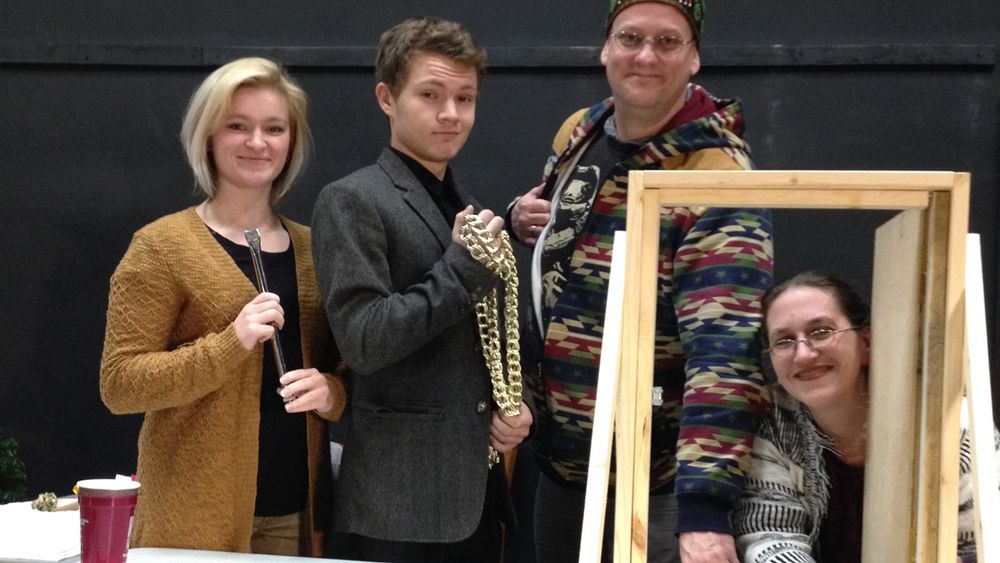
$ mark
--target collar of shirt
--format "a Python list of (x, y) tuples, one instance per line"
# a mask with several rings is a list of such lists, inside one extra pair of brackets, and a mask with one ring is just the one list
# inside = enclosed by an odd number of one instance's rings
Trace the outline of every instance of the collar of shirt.
[(391, 146), (390, 148), (407, 166), (425, 188), (432, 193), (439, 193), (446, 189), (454, 189), (454, 184), (451, 169), (447, 167), (443, 180), (439, 179), (430, 171), (415, 159)]
[(440, 212), (447, 225), (452, 225), (455, 216), (465, 208), (465, 203), (459, 195), (455, 185), (450, 167), (446, 171), (443, 181), (439, 179), (418, 161), (394, 148), (390, 147), (397, 156), (404, 162), (428, 193)]
[(641, 149), (648, 139), (643, 139), (635, 141), (625, 141), (619, 138), (617, 132), (617, 128), (614, 113), (604, 122), (603, 132), (607, 142), (608, 148), (618, 161), (624, 160)]

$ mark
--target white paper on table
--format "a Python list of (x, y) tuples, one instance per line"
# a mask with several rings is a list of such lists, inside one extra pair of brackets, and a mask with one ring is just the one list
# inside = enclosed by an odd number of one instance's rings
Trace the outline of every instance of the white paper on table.
[[(52, 512), (43, 512), (32, 509), (30, 501), (0, 505), (0, 561), (56, 561), (80, 555), (80, 521), (79, 510)], [(60, 499), (60, 504), (66, 504), (73, 501)]]

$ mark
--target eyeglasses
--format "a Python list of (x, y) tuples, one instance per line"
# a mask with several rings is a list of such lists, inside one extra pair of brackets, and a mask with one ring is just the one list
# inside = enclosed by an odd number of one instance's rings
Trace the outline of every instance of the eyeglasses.
[(618, 47), (627, 52), (636, 52), (642, 49), (647, 40), (651, 42), (654, 52), (659, 55), (666, 55), (671, 54), (693, 41), (693, 38), (685, 40), (680, 37), (670, 35), (646, 36), (627, 29), (618, 31), (611, 34)]
[(777, 340), (766, 351), (775, 357), (784, 358), (792, 357), (799, 343), (804, 343), (811, 349), (815, 351), (821, 350), (827, 348), (833, 344), (835, 335), (842, 332), (861, 329), (860, 325), (841, 329), (819, 328), (810, 331), (804, 339), (782, 338)]

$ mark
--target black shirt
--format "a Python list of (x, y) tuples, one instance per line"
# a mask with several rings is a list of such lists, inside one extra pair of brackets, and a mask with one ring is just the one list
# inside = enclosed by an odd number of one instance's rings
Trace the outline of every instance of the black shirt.
[(442, 214), (448, 226), (453, 226), (456, 215), (466, 207), (457, 192), (450, 167), (446, 171), (443, 180), (438, 178), (420, 163), (408, 155), (394, 148), (389, 148), (403, 161), (427, 191)]
[[(305, 509), (308, 490), (308, 467), (306, 433), (306, 420), (304, 414), (290, 414), (285, 411), (283, 399), (276, 392), (280, 386), (271, 342), (264, 342), (260, 400), (259, 444), (255, 516), (278, 516), (296, 513)], [(301, 336), (299, 322), (299, 305), (294, 251), (290, 245), (286, 251), (277, 253), (261, 252), (262, 264), (269, 292), (277, 294), (284, 312), (285, 324), (279, 335), (287, 371), (302, 369)], [(257, 281), (248, 247), (237, 244), (212, 231), (214, 236), (256, 288)]]
[(553, 194), (553, 213), (543, 245), (541, 260), (542, 282), (542, 317), (547, 324), (554, 306), (570, 273), (570, 263), (581, 234), (587, 228), (596, 196), (617, 165), (626, 160), (641, 148), (642, 144), (620, 141), (607, 131), (611, 128), (606, 125), (598, 130), (575, 164), (558, 193)]
[(847, 465), (835, 454), (825, 449), (823, 455), (830, 482), (830, 493), (826, 517), (822, 523), (819, 540), (819, 560), (823, 563), (859, 563), (861, 559), (863, 500), (864, 494), (864, 468)]

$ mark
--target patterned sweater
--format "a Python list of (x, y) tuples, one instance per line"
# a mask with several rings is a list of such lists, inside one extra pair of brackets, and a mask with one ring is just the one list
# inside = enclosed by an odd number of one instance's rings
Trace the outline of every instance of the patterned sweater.
[[(111, 279), (106, 335), (100, 375), (101, 398), (114, 413), (145, 413), (139, 440), (138, 479), (142, 484), (136, 512), (131, 545), (249, 552), (256, 491), (259, 406), (263, 352), (261, 345), (248, 352), (241, 345), (231, 324), (245, 303), (256, 295), (255, 287), (213, 237), (193, 208), (161, 218), (138, 231)], [(307, 227), (282, 219), (293, 244), (298, 284), (303, 365), (314, 366), (331, 342), (315, 279)], [(307, 501), (309, 553), (320, 554), (330, 491), (329, 449), (325, 421), (313, 412), (306, 415), (310, 489)], [(328, 378), (337, 406), (323, 417), (340, 418), (346, 395), (342, 382), (332, 377)]]
[[(771, 215), (764, 209), (664, 208), (661, 223), (654, 385), (663, 389), (663, 404), (654, 407), (652, 422), (651, 491), (677, 491), (680, 510), (679, 531), (706, 530), (729, 532), (728, 512), (740, 492), (749, 463), (754, 431), (768, 405), (753, 340), (759, 321), (759, 298), (772, 281)], [(751, 169), (747, 146), (740, 136), (743, 128), (740, 102), (712, 99), (716, 111), (653, 137), (631, 156), (616, 164), (599, 188), (587, 214), (585, 230), (577, 237), (562, 291), (547, 318), (541, 318), (539, 279), (552, 273), (539, 271), (546, 230), (536, 247), (532, 274), (535, 303), (522, 344), (528, 359), (535, 350), (537, 362), (526, 361), (526, 381), (536, 403), (536, 434), (531, 443), (547, 475), (570, 486), (583, 486), (586, 480), (613, 233), (625, 229), (628, 170)], [(570, 116), (556, 137), (546, 172), (546, 192), (558, 191), (584, 149), (602, 129), (615, 107), (610, 99)], [(708, 96), (699, 86), (690, 85), (692, 93)], [(555, 217), (560, 200), (552, 196)]]
[[(737, 548), (744, 563), (816, 563), (819, 549), (818, 541), (829, 500), (829, 482), (822, 450), (832, 447), (829, 440), (816, 426), (805, 407), (779, 388), (774, 388), (773, 395), (775, 404), (771, 415), (761, 427), (754, 447), (753, 460), (746, 487), (733, 513), (733, 527), (737, 536)], [(971, 563), (976, 560), (974, 530), (975, 526), (972, 501), (971, 446), (967, 430), (962, 429), (960, 458), (958, 555), (962, 561)], [(994, 428), (994, 441), (1000, 461), (1000, 434)]]

